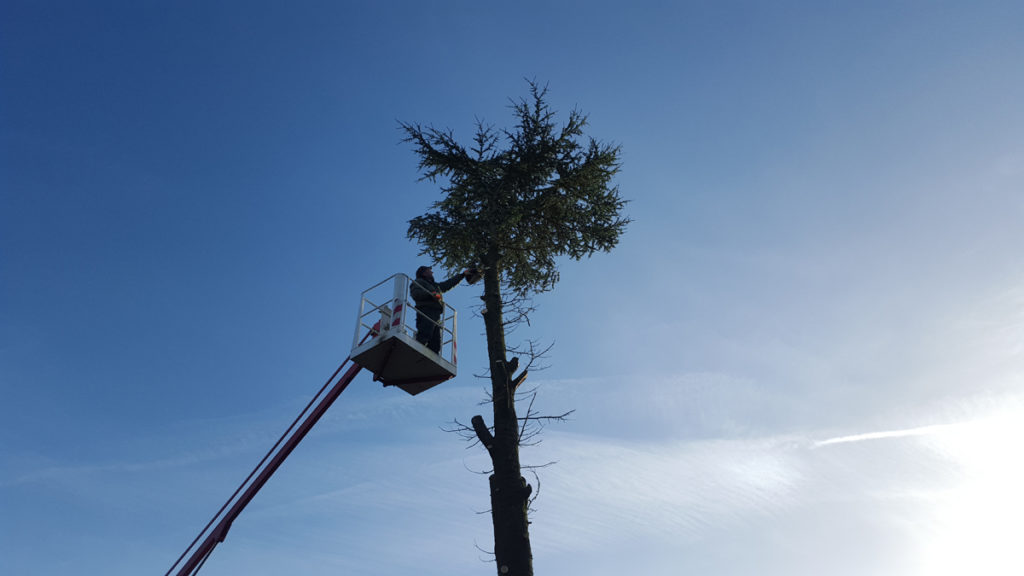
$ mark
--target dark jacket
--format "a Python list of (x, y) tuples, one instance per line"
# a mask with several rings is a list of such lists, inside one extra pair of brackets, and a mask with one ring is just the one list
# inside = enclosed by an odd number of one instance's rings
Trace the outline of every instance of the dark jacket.
[(410, 295), (418, 309), (424, 311), (434, 311), (439, 312), (443, 310), (443, 299), (442, 294), (457, 285), (463, 278), (463, 274), (458, 275), (440, 283), (436, 283), (421, 277), (414, 279), (410, 287)]

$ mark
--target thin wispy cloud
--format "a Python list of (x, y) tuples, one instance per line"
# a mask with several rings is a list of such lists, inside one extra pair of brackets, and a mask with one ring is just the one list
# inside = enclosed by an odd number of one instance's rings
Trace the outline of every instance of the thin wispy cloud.
[(537, 504), (544, 538), (538, 540), (541, 546), (559, 549), (593, 549), (618, 540), (624, 536), (670, 542), (696, 539), (709, 526), (722, 526), (741, 521), (744, 516), (769, 514), (787, 505), (801, 481), (802, 472), (793, 460), (792, 443), (785, 440), (769, 439), (710, 441), (673, 441), (659, 445), (616, 442), (598, 438), (558, 433), (548, 454), (560, 463), (541, 472), (542, 497)]
[(951, 430), (961, 425), (959, 424), (944, 424), (942, 425), (934, 425), (903, 429), (871, 432), (837, 437), (815, 442), (813, 446), (818, 447), (836, 444), (859, 442), (886, 439), (928, 435)]
[[(474, 116), (501, 128), (526, 74), (549, 81), (558, 115), (579, 106), (592, 117), (593, 136), (622, 144), (625, 161), (617, 177), (633, 223), (616, 250), (584, 262), (565, 260), (558, 289), (536, 298), (537, 310), (509, 343), (554, 342), (548, 371), (533, 371), (526, 386), (540, 386), (535, 409), (553, 415), (575, 410), (569, 423), (548, 425), (540, 445), (521, 449), (523, 464), (558, 463), (525, 475), (538, 493), (531, 531), (537, 573), (750, 576), (943, 576), (1024, 574), (1019, 548), (1024, 425), (1024, 270), (1020, 256), (1024, 161), (1020, 23), (1024, 4), (1005, 2), (894, 10), (880, 3), (807, 3), (797, 12), (766, 3), (610, 2), (587, 12), (547, 2), (547, 24), (507, 6), (444, 7), (404, 2), (369, 4), (359, 12), (331, 7), (208, 10), (196, 2), (169, 15), (151, 7), (26, 3), (0, 18), (0, 43), (18, 58), (4, 68), (0, 240), (7, 249), (0, 261), (0, 564), (5, 573), (136, 575), (163, 570), (266, 452), (350, 347), (357, 295), (376, 281), (429, 261), (405, 235), (408, 222), (440, 197), (439, 183), (419, 183), (414, 154), (396, 142), (395, 119), (451, 127), (458, 140), (472, 134)], [(459, 313), (460, 376), (414, 399), (360, 375), (240, 517), (203, 574), (470, 574), (495, 570), (484, 550), (492, 547), (487, 453), (439, 428), (489, 411), (477, 373), (488, 365), (479, 307), (480, 286), (450, 292)], [(547, 44), (493, 41), (570, 20), (554, 61)], [(423, 75), (439, 50), (465, 75)], [(426, 42), (421, 31), (456, 26)]]

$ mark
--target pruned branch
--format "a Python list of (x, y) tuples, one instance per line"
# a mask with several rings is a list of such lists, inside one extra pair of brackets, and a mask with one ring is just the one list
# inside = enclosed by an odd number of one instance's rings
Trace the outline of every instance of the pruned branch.
[(476, 436), (487, 451), (493, 456), (494, 438), (491, 432), (485, 424), (482, 416), (476, 415), (471, 420), (472, 426)]

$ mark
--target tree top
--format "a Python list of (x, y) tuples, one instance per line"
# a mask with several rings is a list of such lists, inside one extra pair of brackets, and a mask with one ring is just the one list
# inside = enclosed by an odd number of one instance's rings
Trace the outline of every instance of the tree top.
[(529, 97), (511, 101), (516, 124), (514, 129), (498, 131), (478, 120), (473, 142), (468, 149), (458, 142), (451, 131), (402, 122), (401, 127), (418, 156), (422, 179), (441, 182), (443, 197), (431, 205), (430, 211), (409, 221), (408, 237), (420, 244), (422, 252), (452, 271), (473, 263), (499, 268), (503, 285), (522, 297), (551, 290), (559, 278), (556, 259), (564, 255), (579, 260), (598, 251), (611, 251), (630, 220), (621, 214), (625, 204), (612, 180), (620, 167), (620, 147), (583, 136), (588, 117), (574, 108), (563, 125), (556, 124), (556, 114), (546, 101), (547, 89), (531, 81)]

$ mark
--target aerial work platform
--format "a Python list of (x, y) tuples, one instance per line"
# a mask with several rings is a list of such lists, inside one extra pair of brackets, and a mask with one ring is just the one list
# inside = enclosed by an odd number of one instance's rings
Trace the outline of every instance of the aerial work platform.
[[(343, 362), (277, 442), (165, 574), (169, 576), (180, 565), (177, 576), (194, 576), (218, 544), (224, 541), (233, 523), (284, 461), (363, 368), (369, 370), (385, 386), (396, 386), (410, 394), (415, 395), (456, 376), (456, 311), (445, 303), (437, 325), (441, 336), (441, 349), (436, 353), (416, 340), (416, 325), (418, 315), (426, 319), (412, 304), (408, 295), (413, 280), (403, 274), (396, 274), (362, 293), (354, 341), (350, 356)], [(350, 368), (341, 373), (347, 363)]]
[(357, 324), (350, 356), (354, 362), (372, 372), (375, 380), (381, 381), (384, 386), (396, 386), (413, 395), (417, 394), (456, 376), (457, 353), (456, 310), (446, 303), (438, 326), (442, 336), (440, 352), (436, 353), (416, 340), (416, 319), (420, 313), (409, 299), (409, 289), (413, 280), (404, 274), (398, 273), (363, 292), (361, 296)]

